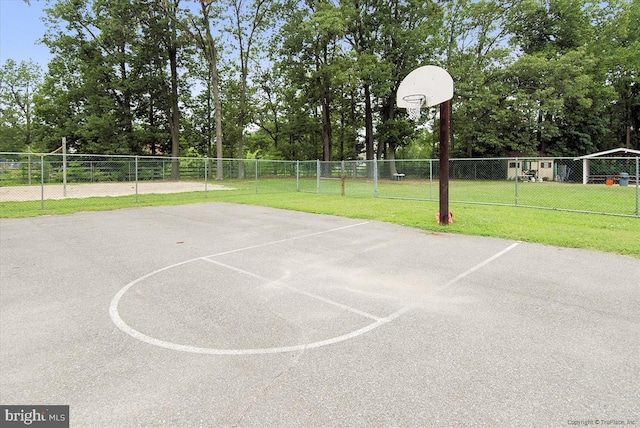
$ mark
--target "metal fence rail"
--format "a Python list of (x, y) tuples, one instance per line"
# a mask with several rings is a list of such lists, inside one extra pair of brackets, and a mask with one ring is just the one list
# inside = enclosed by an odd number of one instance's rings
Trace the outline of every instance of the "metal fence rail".
[[(135, 196), (136, 201), (150, 193), (203, 192), (204, 198), (221, 190), (233, 190), (240, 193), (303, 192), (352, 197), (372, 197), (437, 201), (439, 196), (439, 163), (438, 159), (366, 161), (362, 160), (329, 162), (317, 161), (290, 161), (247, 159), (173, 158), (166, 157), (0, 153), (0, 212), (6, 208), (19, 209), (21, 203), (38, 203), (44, 209), (48, 201), (105, 196)], [(449, 166), (450, 175), (449, 196), (451, 202), (502, 205), (607, 214), (639, 218), (639, 193), (640, 157), (574, 158), (532, 158), (452, 159)]]

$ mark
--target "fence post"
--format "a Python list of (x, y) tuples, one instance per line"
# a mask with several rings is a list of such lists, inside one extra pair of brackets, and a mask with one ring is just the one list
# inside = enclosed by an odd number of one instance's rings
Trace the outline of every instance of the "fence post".
[(300, 161), (298, 160), (296, 160), (296, 191), (299, 192), (299, 173), (300, 169), (299, 167)]
[(207, 195), (208, 176), (208, 171), (207, 166), (208, 162), (208, 158), (205, 157), (203, 160), (204, 164), (204, 175), (205, 193), (205, 199)]
[(255, 191), (257, 195), (258, 193), (258, 166), (259, 160), (257, 157), (255, 160)]
[(373, 163), (373, 174), (374, 194), (374, 198), (378, 198), (378, 169), (377, 160), (374, 156)]
[(62, 160), (63, 166), (62, 164), (63, 172), (63, 196), (66, 197), (67, 195), (67, 163), (66, 142), (66, 137), (62, 137)]
[(44, 154), (40, 154), (40, 170), (41, 180), (40, 178), (41, 184), (41, 209), (44, 209)]
[(519, 167), (519, 161), (517, 157), (515, 159), (515, 204), (513, 205), (517, 206), (518, 204), (518, 187)]
[(136, 205), (138, 202), (138, 156), (135, 156), (135, 185)]
[(320, 182), (321, 168), (320, 161), (318, 158), (316, 161), (316, 165), (317, 189), (317, 194), (320, 194)]
[(429, 200), (433, 202), (433, 159), (429, 159), (429, 180), (430, 184), (429, 189)]
[(638, 217), (638, 198), (640, 195), (640, 193), (638, 193), (638, 189), (640, 189), (640, 185), (637, 183), (640, 182), (640, 171), (640, 156), (636, 156), (636, 217)]

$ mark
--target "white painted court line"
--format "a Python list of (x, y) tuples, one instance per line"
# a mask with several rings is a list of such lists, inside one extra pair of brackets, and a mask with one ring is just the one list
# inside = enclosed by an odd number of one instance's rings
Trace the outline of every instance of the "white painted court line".
[[(352, 307), (312, 293), (304, 291), (294, 287), (288, 286), (282, 286), (280, 287), (328, 304), (353, 313), (376, 321), (380, 320), (381, 318), (376, 316)], [(208, 256), (201, 259), (220, 266), (264, 281), (269, 284), (278, 284), (282, 280), (272, 280), (253, 273), (212, 259)]]
[(208, 262), (225, 268), (257, 279), (262, 280), (269, 283), (274, 281), (264, 277), (242, 269), (211, 259), (212, 256), (208, 256), (200, 258), (200, 259)]
[(204, 257), (215, 257), (244, 251), (263, 247), (292, 241), (320, 235), (334, 232), (347, 229), (364, 225), (371, 223), (366, 221), (358, 223), (340, 227), (324, 231), (316, 232), (299, 236), (278, 240), (246, 247), (213, 254)]
[(189, 346), (165, 341), (146, 335), (128, 325), (120, 316), (118, 309), (119, 302), (126, 292), (139, 283), (161, 272), (196, 261), (206, 261), (270, 283), (275, 282), (249, 271), (221, 263), (210, 259), (214, 257), (291, 241), (333, 232), (367, 224), (370, 222), (363, 222), (328, 230), (237, 249), (188, 260), (158, 269), (143, 276), (129, 283), (118, 292), (111, 301), (109, 308), (109, 314), (113, 322), (120, 330), (134, 338), (149, 344), (171, 350), (192, 353), (215, 355), (252, 355), (304, 351), (334, 344), (357, 337), (394, 320), (412, 308), (411, 306), (407, 306), (385, 317), (381, 318), (326, 298), (291, 287), (287, 286), (285, 288), (370, 319), (374, 320), (374, 322), (354, 331), (335, 337), (310, 343), (280, 347), (240, 349), (221, 349)]
[(315, 294), (298, 289), (293, 287), (287, 286), (286, 289), (326, 303), (337, 307), (350, 312), (379, 322), (382, 318), (376, 316), (349, 306)]
[[(200, 354), (217, 355), (249, 355), (272, 354), (290, 352), (299, 352), (311, 349), (314, 349), (338, 343), (357, 337), (394, 320), (412, 308), (406, 307), (395, 312), (388, 316), (366, 326), (362, 328), (343, 335), (328, 339), (310, 343), (290, 346), (266, 348), (232, 349), (221, 349), (189, 346), (165, 341), (148, 336), (130, 327), (116, 314), (114, 321), (119, 329), (137, 339), (148, 344), (176, 351)], [(114, 318), (114, 314), (112, 314), (112, 319)]]
[(508, 247), (483, 261), (464, 272), (454, 278), (442, 286), (438, 287), (438, 291), (439, 290), (446, 288), (452, 285), (476, 271), (505, 254), (517, 246), (522, 242), (519, 241), (512, 244)]
[[(148, 336), (129, 326), (120, 316), (118, 309), (119, 302), (126, 292), (139, 283), (161, 272), (196, 261), (206, 261), (269, 283), (277, 283), (277, 282), (248, 271), (222, 263), (211, 259), (215, 257), (296, 240), (328, 233), (368, 224), (370, 222), (363, 222), (332, 229), (279, 240), (195, 258), (158, 269), (131, 282), (121, 289), (112, 299), (109, 309), (110, 316), (115, 325), (123, 332), (143, 342), (156, 346), (176, 351), (212, 355), (246, 355), (269, 354), (304, 351), (338, 343), (357, 337), (394, 320), (411, 309), (413, 306), (407, 306), (383, 318), (378, 317), (321, 296), (288, 286), (285, 288), (373, 320), (374, 322), (354, 331), (336, 337), (310, 343), (289, 346), (265, 348), (231, 349), (222, 349), (197, 347), (169, 342)], [(457, 276), (439, 288), (441, 290), (454, 284), (516, 247), (521, 242), (516, 242)]]

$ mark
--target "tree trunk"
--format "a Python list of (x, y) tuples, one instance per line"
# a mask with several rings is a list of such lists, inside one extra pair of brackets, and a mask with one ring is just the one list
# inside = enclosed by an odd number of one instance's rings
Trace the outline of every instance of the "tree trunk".
[(322, 128), (323, 150), (323, 160), (329, 162), (332, 160), (332, 132), (330, 112), (329, 101), (328, 89), (324, 85), (321, 91), (322, 119)]
[[(371, 161), (374, 159), (374, 153), (373, 122), (370, 87), (368, 83), (364, 83), (365, 109), (365, 146), (366, 160)], [(367, 162), (367, 177), (373, 177), (373, 166), (372, 162)]]
[(179, 128), (180, 116), (178, 100), (178, 82), (177, 59), (177, 45), (175, 32), (175, 28), (172, 24), (171, 32), (172, 32), (169, 49), (169, 56), (171, 79), (171, 111), (170, 124), (172, 160), (171, 165), (171, 180), (179, 180), (179, 141), (180, 137), (179, 132)]
[(238, 156), (239, 160), (238, 171), (238, 178), (243, 180), (245, 175), (243, 159), (244, 159), (244, 141), (247, 111), (247, 99), (246, 95), (247, 89), (247, 84), (248, 66), (245, 61), (243, 52), (241, 47), (241, 81), (242, 79), (240, 98), (239, 121), (240, 133), (238, 141)]
[(390, 169), (391, 179), (398, 172), (395, 160), (396, 160), (395, 156), (395, 152), (396, 148), (394, 143), (390, 142), (389, 143), (388, 159), (390, 162)]
[(208, 6), (205, 2), (201, 2), (201, 5), (206, 37), (205, 40), (200, 40), (203, 44), (203, 50), (208, 61), (209, 65), (211, 81), (211, 85), (213, 93), (215, 114), (216, 140), (216, 155), (217, 161), (216, 176), (216, 180), (222, 180), (224, 176), (223, 173), (223, 145), (222, 122), (222, 111), (219, 90), (219, 78), (217, 66), (217, 51), (215, 46), (215, 42), (211, 34), (210, 27)]
[(217, 68), (217, 64), (214, 42), (211, 38), (211, 47), (213, 52), (212, 57), (210, 60), (210, 66), (212, 75), (211, 82), (213, 88), (215, 115), (216, 139), (216, 149), (217, 165), (216, 180), (222, 180), (224, 176), (223, 173), (223, 145), (222, 122), (222, 112), (219, 90), (219, 81)]

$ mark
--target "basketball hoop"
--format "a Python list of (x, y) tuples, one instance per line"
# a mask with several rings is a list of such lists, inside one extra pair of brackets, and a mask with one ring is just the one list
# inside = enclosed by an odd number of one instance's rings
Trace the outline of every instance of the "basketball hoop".
[(451, 105), (450, 101), (453, 97), (453, 90), (454, 84), (453, 79), (447, 71), (439, 67), (431, 65), (427, 65), (417, 68), (410, 72), (400, 83), (396, 92), (396, 104), (398, 108), (406, 108), (409, 118), (418, 124), (423, 106), (429, 108), (440, 104), (440, 148), (439, 152), (440, 173), (439, 194), (440, 220), (443, 225), (452, 222), (453, 218), (446, 215), (449, 211), (449, 133)]
[(414, 94), (412, 95), (407, 95), (402, 98), (407, 106), (406, 108), (408, 115), (409, 119), (418, 122), (421, 116), (421, 109), (423, 105), (425, 105), (426, 100), (426, 96), (421, 94)]

